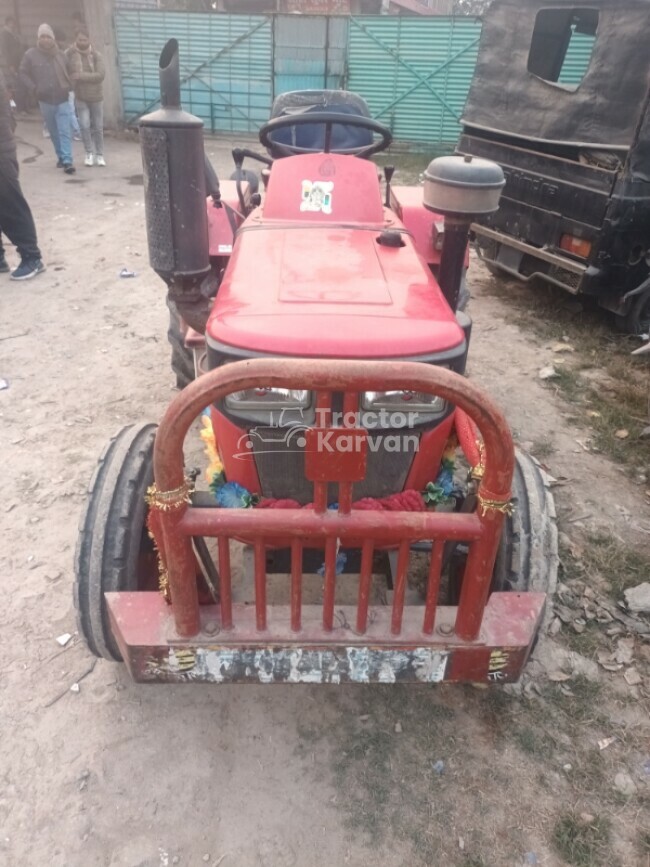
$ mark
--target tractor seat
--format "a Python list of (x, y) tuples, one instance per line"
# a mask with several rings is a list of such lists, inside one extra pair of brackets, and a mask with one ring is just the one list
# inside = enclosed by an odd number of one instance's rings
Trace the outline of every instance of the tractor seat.
[[(271, 119), (324, 111), (371, 118), (368, 106), (364, 99), (356, 93), (342, 90), (302, 90), (289, 92), (279, 95), (274, 101), (271, 113)], [(317, 151), (324, 149), (325, 126), (321, 124), (305, 124), (275, 131), (270, 137), (272, 142)], [(373, 142), (372, 131), (358, 127), (335, 124), (332, 128), (331, 145), (330, 149), (333, 153), (366, 146)], [(273, 152), (272, 146), (269, 150), (272, 158), (278, 158), (283, 155)]]

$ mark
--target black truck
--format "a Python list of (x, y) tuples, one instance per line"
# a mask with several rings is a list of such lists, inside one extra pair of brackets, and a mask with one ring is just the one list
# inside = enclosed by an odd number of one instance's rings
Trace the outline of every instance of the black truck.
[(526, 281), (539, 277), (572, 293), (592, 296), (601, 306), (615, 313), (620, 324), (633, 334), (649, 330), (650, 317), (650, 0), (593, 0), (584, 6), (562, 0), (494, 0), (485, 14), (476, 69), (463, 116), (458, 152), (492, 159), (501, 165), (507, 179), (499, 210), (473, 226), (477, 250), (491, 271), (502, 271)]

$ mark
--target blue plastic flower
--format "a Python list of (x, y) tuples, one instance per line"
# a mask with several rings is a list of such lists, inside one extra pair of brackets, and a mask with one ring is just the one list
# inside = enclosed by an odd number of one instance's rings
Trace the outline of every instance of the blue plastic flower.
[(247, 508), (253, 505), (253, 498), (249, 491), (237, 482), (226, 482), (215, 491), (215, 495), (218, 506), (225, 508)]
[[(340, 550), (336, 558), (336, 562), (335, 571), (336, 575), (341, 575), (347, 562), (347, 556), (344, 551)], [(325, 574), (325, 562), (317, 571), (317, 574), (323, 578)]]

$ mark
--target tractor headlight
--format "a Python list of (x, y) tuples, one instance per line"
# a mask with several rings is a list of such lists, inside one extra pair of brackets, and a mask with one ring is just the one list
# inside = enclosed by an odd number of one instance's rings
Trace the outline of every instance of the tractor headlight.
[(231, 393), (224, 399), (225, 407), (232, 411), (243, 410), (269, 410), (285, 408), (290, 409), (305, 409), (311, 404), (311, 392), (307, 390), (292, 390), (280, 388), (257, 387)]
[(369, 411), (377, 411), (419, 413), (433, 414), (442, 412), (445, 407), (445, 399), (427, 393), (404, 390), (400, 391), (365, 392), (361, 398), (362, 409)]

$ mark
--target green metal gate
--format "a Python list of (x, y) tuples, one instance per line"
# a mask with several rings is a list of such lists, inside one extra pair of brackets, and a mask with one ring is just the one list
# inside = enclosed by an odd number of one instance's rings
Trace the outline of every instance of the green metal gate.
[(114, 11), (125, 121), (128, 126), (159, 105), (158, 55), (166, 40), (175, 36), (181, 44), (182, 99), (185, 108), (202, 119), (208, 132), (256, 132), (269, 115), (274, 96), (287, 90), (309, 87), (343, 87), (358, 92), (368, 101), (373, 116), (391, 127), (396, 140), (434, 145), (456, 141), (459, 131), (459, 121), (474, 69), (481, 24), (473, 20), (454, 18), (404, 18), (388, 16), (343, 17), (277, 16), (123, 10)]
[(373, 117), (391, 127), (396, 140), (434, 144), (457, 142), (460, 130), (460, 119), (474, 71), (481, 28), (480, 22), (468, 19), (439, 17), (417, 18), (375, 16), (350, 18), (350, 26), (347, 88), (362, 94), (369, 104)]
[(181, 94), (184, 108), (202, 119), (207, 130), (214, 132), (254, 132), (268, 119), (273, 95), (272, 20), (271, 16), (227, 15), (183, 12), (129, 11), (116, 9), (115, 24), (122, 88), (125, 124), (134, 124), (140, 116), (159, 105), (158, 60), (161, 48), (170, 37), (178, 38), (181, 48)]

